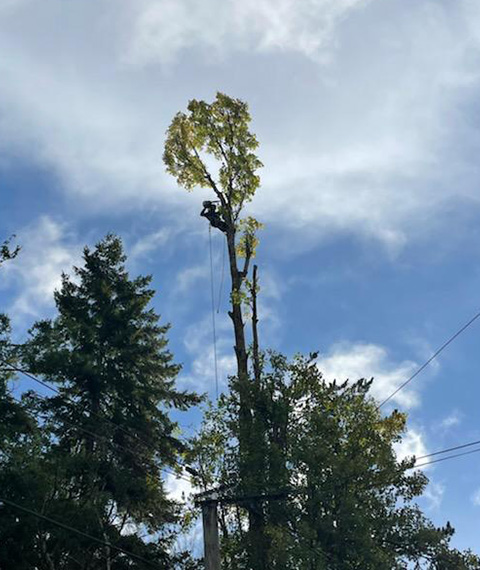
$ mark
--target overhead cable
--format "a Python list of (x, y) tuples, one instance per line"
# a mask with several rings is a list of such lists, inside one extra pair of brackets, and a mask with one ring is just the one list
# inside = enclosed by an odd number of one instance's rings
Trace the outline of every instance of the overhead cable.
[(95, 537), (67, 524), (37, 512), (33, 510), (18, 504), (8, 499), (0, 497), (0, 504), (4, 504), (18, 510), (59, 527), (70, 532), (74, 533), (100, 545), (110, 548), (148, 565), (159, 570), (161, 570), (160, 566), (150, 561), (143, 557), (122, 548), (114, 544)]
[[(137, 453), (129, 447), (124, 446), (112, 440), (105, 436), (83, 427), (79, 425), (68, 422), (68, 420), (62, 419), (63, 423), (72, 429), (76, 429), (94, 438), (105, 442), (120, 449), (137, 457)], [(23, 370), (11, 367), (7, 369), (9, 370), (22, 373), (39, 384), (48, 388), (56, 393), (61, 394), (60, 391), (37, 378), (32, 374)], [(117, 427), (130, 436), (136, 436), (116, 423), (100, 415), (92, 412), (92, 415)], [(166, 468), (162, 467), (160, 471), (184, 480), (191, 483), (191, 480), (188, 476), (180, 474)], [(135, 438), (139, 441), (149, 450), (151, 446), (149, 445), (140, 438)], [(78, 404), (71, 399), (72, 398), (64, 397), (72, 405), (76, 406)], [(185, 466), (176, 460), (175, 463), (180, 467), (185, 468)], [(47, 398), (37, 392), (38, 396), (43, 399)], [(18, 399), (17, 402), (21, 403)]]
[(378, 405), (378, 410), (389, 401), (399, 392), (404, 388), (426, 368), (429, 364), (461, 334), (477, 320), (480, 316), (480, 310), (464, 325), (439, 348), (436, 351), (425, 363), (421, 366), (402, 384), (384, 400)]

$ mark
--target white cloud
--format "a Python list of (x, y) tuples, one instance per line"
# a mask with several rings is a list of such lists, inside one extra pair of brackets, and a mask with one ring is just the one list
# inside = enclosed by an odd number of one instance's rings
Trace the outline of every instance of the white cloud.
[[(358, 343), (354, 344), (346, 343), (335, 344), (327, 354), (319, 359), (318, 366), (328, 381), (336, 379), (341, 382), (347, 379), (355, 381), (361, 378), (374, 379), (370, 393), (380, 402), (392, 394), (412, 373), (417, 367), (416, 363), (409, 361), (403, 361), (399, 363), (390, 362), (387, 350), (383, 347), (374, 344)], [(403, 407), (411, 408), (419, 405), (419, 397), (413, 386), (408, 386), (393, 397), (391, 401)]]
[(172, 474), (168, 474), (165, 479), (165, 490), (169, 498), (170, 498), (178, 502), (186, 502), (189, 497), (195, 490), (188, 478), (184, 477), (180, 478)]
[[(233, 51), (284, 52), (296, 52), (320, 61), (324, 61), (332, 47), (335, 25), (351, 11), (367, 4), (367, 0), (264, 0), (212, 0), (200, 3), (193, 0), (135, 0), (137, 13), (127, 61), (138, 64), (157, 62), (171, 62), (180, 51), (190, 48), (207, 48), (214, 51), (217, 57)], [(215, 20), (215, 27), (209, 24)]]
[[(0, 12), (0, 54), (2, 89), (0, 93), (0, 135), (4, 154), (13, 153), (52, 171), (63, 189), (87, 210), (164, 207), (175, 214), (173, 224), (186, 224), (201, 201), (198, 196), (188, 199), (164, 173), (161, 157), (165, 129), (171, 118), (191, 97), (211, 98), (217, 88), (250, 101), (264, 161), (263, 185), (252, 207), (262, 219), (281, 231), (286, 243), (301, 233), (300, 247), (340, 232), (378, 239), (395, 253), (408, 240), (426, 233), (457, 207), (470, 211), (473, 204), (478, 205), (478, 165), (471, 157), (477, 155), (476, 132), (462, 114), (469, 103), (477, 100), (479, 69), (478, 61), (480, 9), (470, 0), (461, 0), (448, 8), (445, 3), (420, 2), (408, 6), (400, 0), (389, 2), (353, 0), (225, 0), (129, 0), (119, 3), (108, 0), (86, 0), (69, 7), (62, 0), (18, 2), (8, 1), (8, 9)], [(130, 63), (154, 62), (166, 58), (176, 62), (170, 66), (150, 65), (148, 70)]]
[(130, 248), (130, 260), (136, 260), (144, 257), (158, 249), (160, 247), (164, 246), (172, 236), (172, 231), (168, 228), (163, 228), (155, 232), (150, 233), (137, 240)]
[[(425, 437), (421, 430), (410, 427), (405, 434), (400, 442), (394, 444), (394, 448), (398, 461), (414, 456), (417, 458), (427, 455), (429, 451), (425, 441)], [(445, 487), (443, 484), (430, 479), (428, 484), (422, 496), (430, 510), (438, 510), (441, 505), (445, 491)], [(431, 465), (420, 466), (419, 470), (426, 471), (431, 469)], [(425, 462), (420, 459), (418, 464)]]
[[(209, 314), (199, 321), (189, 326), (184, 337), (184, 345), (191, 358), (190, 369), (180, 374), (177, 382), (182, 386), (192, 388), (199, 392), (206, 391), (213, 395), (216, 389), (215, 368), (215, 357), (213, 339), (213, 331), (211, 318)], [(217, 350), (217, 363), (218, 383), (220, 391), (226, 389), (228, 377), (236, 372), (236, 360), (232, 348), (233, 342), (231, 336), (231, 324), (227, 316), (221, 314), (216, 316)]]
[(199, 282), (209, 279), (210, 277), (209, 269), (206, 263), (189, 267), (187, 267), (179, 272), (176, 278), (176, 282), (175, 293), (184, 293)]
[(455, 410), (446, 417), (441, 421), (441, 426), (444, 430), (448, 430), (459, 425), (461, 422), (462, 417), (461, 413), (457, 410)]
[(395, 444), (394, 448), (399, 462), (406, 458), (414, 456), (417, 457), (421, 457), (427, 455), (428, 453), (427, 447), (422, 432), (411, 428), (406, 433), (400, 442)]
[(53, 305), (53, 292), (60, 287), (62, 272), (69, 272), (73, 263), (79, 261), (81, 253), (81, 248), (70, 236), (65, 225), (59, 223), (45, 215), (34, 224), (17, 232), (17, 239), (22, 249), (15, 261), (5, 265), (2, 269), (5, 280), (4, 284), (8, 287), (15, 287), (15, 297), (10, 311), (13, 317), (18, 319), (25, 316), (36, 317), (43, 316), (45, 310)]
[(3, 0), (0, 4), (0, 16), (2, 12), (6, 12), (18, 8), (23, 4), (25, 4), (32, 0)]
[(442, 503), (445, 492), (445, 487), (443, 484), (431, 481), (430, 481), (423, 495), (423, 497), (427, 500), (429, 509), (432, 510), (438, 510)]

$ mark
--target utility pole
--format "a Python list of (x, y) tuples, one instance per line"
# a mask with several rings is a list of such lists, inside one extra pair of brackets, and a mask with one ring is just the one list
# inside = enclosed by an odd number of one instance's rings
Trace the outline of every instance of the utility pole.
[(217, 503), (218, 502), (212, 501), (202, 503), (202, 515), (204, 535), (204, 550), (205, 570), (220, 570), (220, 558), (219, 539), (218, 526)]
[(202, 513), (203, 532), (204, 544), (204, 554), (205, 570), (221, 570), (221, 565), (219, 541), (218, 522), (218, 508), (219, 494), (217, 489), (195, 495), (195, 505), (201, 507)]
[(263, 493), (252, 495), (221, 495), (222, 491), (231, 491), (231, 487), (222, 486), (216, 489), (211, 490), (195, 495), (195, 506), (201, 507), (202, 511), (203, 534), (204, 538), (204, 554), (205, 570), (221, 570), (221, 563), (219, 542), (218, 521), (218, 504), (235, 504), (244, 506), (249, 503), (259, 503), (286, 499), (289, 496), (300, 495), (306, 493), (306, 489), (286, 489), (271, 493)]

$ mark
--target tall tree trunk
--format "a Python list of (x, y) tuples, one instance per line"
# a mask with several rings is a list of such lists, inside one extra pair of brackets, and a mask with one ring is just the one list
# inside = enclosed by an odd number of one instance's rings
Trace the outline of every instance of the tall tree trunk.
[[(256, 464), (254, 450), (256, 443), (254, 439), (253, 426), (251, 389), (248, 371), (248, 356), (246, 347), (245, 330), (242, 312), (242, 308), (239, 296), (242, 285), (246, 277), (245, 273), (239, 270), (235, 246), (235, 230), (232, 224), (227, 233), (227, 241), (232, 282), (231, 286), (232, 300), (232, 310), (228, 313), (233, 323), (235, 339), (235, 350), (237, 365), (239, 398), (240, 402), (239, 417), (239, 424), (240, 478), (242, 490), (250, 493), (258, 491), (258, 486), (261, 480), (260, 466)], [(249, 567), (253, 570), (266, 570), (266, 548), (263, 507), (260, 503), (253, 503), (247, 506), (249, 521), (248, 541), (249, 545)], [(257, 354), (258, 359), (258, 338), (256, 338)]]

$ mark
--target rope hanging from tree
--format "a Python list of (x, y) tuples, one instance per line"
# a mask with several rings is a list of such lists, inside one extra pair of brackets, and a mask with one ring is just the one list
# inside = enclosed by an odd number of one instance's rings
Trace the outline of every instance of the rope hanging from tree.
[(211, 227), (210, 223), (208, 227), (209, 237), (209, 243), (210, 265), (211, 296), (212, 327), (213, 337), (214, 365), (215, 377), (215, 381), (216, 399), (218, 399), (218, 368), (217, 351), (216, 330), (215, 307), (214, 291), (213, 272), (213, 263), (212, 246)]

